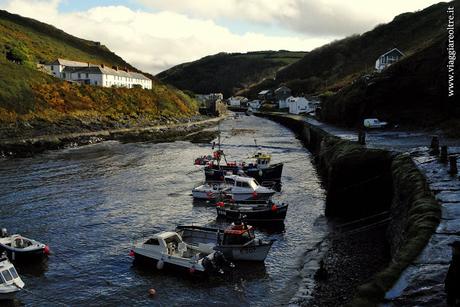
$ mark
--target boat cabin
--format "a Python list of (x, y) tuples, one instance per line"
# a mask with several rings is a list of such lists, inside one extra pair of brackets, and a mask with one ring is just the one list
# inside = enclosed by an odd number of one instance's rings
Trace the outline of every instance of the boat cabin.
[(233, 187), (232, 188), (233, 192), (236, 192), (237, 190), (244, 189), (250, 189), (253, 191), (255, 191), (259, 185), (258, 184), (254, 178), (250, 177), (244, 177), (236, 175), (226, 175), (224, 179), (226, 184)]
[(255, 239), (254, 231), (252, 227), (241, 223), (242, 224), (233, 224), (227, 228), (224, 232), (223, 240), (222, 241), (222, 245), (243, 245)]
[(147, 249), (156, 250), (160, 252), (165, 253), (169, 255), (178, 257), (189, 258), (193, 257), (196, 253), (196, 251), (192, 251), (188, 246), (176, 232), (163, 232), (153, 236), (143, 243), (143, 248)]
[[(14, 292), (20, 290), (24, 285), (15, 268), (8, 259), (4, 253), (0, 257), (0, 294), (4, 290), (7, 292)], [(13, 290), (7, 290), (11, 288)]]

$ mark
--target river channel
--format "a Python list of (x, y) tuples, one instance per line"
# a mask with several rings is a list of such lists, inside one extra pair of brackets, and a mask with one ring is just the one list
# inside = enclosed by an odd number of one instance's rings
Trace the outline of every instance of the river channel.
[[(290, 130), (274, 122), (252, 116), (241, 116), (223, 121), (220, 125), (223, 149), (230, 160), (237, 160), (250, 156), (256, 149), (254, 138), (263, 150), (271, 153), (273, 163), (284, 162), (281, 193), (275, 197), (290, 204), (284, 230), (272, 232), (256, 231), (257, 235), (267, 239), (276, 239), (264, 265), (237, 265), (235, 273), (222, 279), (199, 280), (163, 271), (147, 270), (134, 267), (129, 253), (132, 242), (159, 231), (172, 230), (178, 224), (215, 224), (216, 212), (213, 206), (193, 204), (190, 190), (204, 180), (204, 174), (192, 163), (195, 157), (211, 153), (211, 145), (185, 142), (163, 143), (122, 143), (114, 141), (44, 153), (30, 158), (0, 160), (0, 226), (8, 229), (10, 233), (18, 233), (48, 244), (53, 253), (44, 264), (31, 267), (17, 267), (27, 289), (18, 295), (14, 305), (39, 306), (69, 305), (190, 306), (261, 306), (286, 304), (308, 294), (305, 285), (311, 284), (311, 274), (305, 274), (310, 255), (328, 232), (324, 212), (325, 193), (312, 162), (312, 157)], [(150, 298), (147, 292), (149, 288), (156, 288), (157, 296)]]

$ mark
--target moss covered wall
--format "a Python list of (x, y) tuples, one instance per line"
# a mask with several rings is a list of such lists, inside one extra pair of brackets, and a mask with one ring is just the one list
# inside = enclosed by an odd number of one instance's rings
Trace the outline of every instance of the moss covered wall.
[(428, 185), (424, 176), (408, 155), (392, 153), (386, 150), (374, 149), (369, 149), (354, 142), (340, 139), (327, 133), (323, 130), (296, 118), (278, 114), (260, 114), (291, 128), (310, 151), (314, 154), (318, 170), (321, 175), (327, 190), (326, 215), (333, 216), (356, 218), (384, 211), (389, 211), (391, 219), (387, 229), (387, 237), (391, 252), (392, 260), (387, 267), (377, 274), (367, 284), (360, 286), (352, 305), (361, 306), (371, 306), (378, 305), (383, 299), (385, 294), (397, 280), (405, 268), (414, 261), (426, 245), (439, 223), (441, 215), (440, 207)]

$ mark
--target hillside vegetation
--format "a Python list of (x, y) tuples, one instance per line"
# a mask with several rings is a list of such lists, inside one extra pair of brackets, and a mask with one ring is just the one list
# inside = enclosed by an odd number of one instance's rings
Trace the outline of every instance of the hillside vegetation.
[(297, 61), (305, 55), (305, 52), (273, 51), (261, 51), (259, 52), (237, 53), (221, 53), (214, 55), (205, 57), (196, 61), (179, 65), (165, 71), (157, 75), (160, 80), (173, 85), (180, 89), (192, 91), (201, 94), (206, 94), (212, 92), (222, 92), (226, 98), (243, 89), (267, 79), (273, 79), (277, 71), (282, 68)]
[[(447, 47), (447, 40), (445, 35), (441, 35), (438, 40), (421, 50), (409, 56), (394, 64), (379, 74), (372, 75), (369, 79), (363, 78), (344, 88), (335, 94), (325, 98), (322, 105), (321, 115), (324, 120), (346, 126), (359, 126), (363, 118), (376, 117), (395, 123), (421, 128), (434, 126), (444, 128), (451, 134), (456, 131), (456, 136), (460, 136), (460, 127), (457, 123), (460, 113), (460, 105), (454, 99), (454, 97), (448, 98), (447, 65), (448, 60)], [(455, 75), (460, 75), (460, 69), (456, 64)], [(460, 30), (457, 23), (456, 30)]]
[[(117, 88), (106, 88), (84, 85), (71, 84), (60, 80), (38, 70), (36, 64), (40, 62), (49, 62), (58, 58), (63, 58), (80, 61), (125, 67), (136, 71), (131, 65), (99, 43), (81, 39), (70, 35), (49, 25), (0, 10), (0, 128), (4, 135), (21, 134), (21, 126), (34, 127), (52, 125), (56, 127), (56, 132), (60, 132), (60, 128), (70, 130), (79, 130), (78, 123), (95, 123), (98, 128), (113, 126), (118, 124), (127, 125), (146, 124), (150, 121), (165, 118), (177, 118), (190, 116), (197, 113), (197, 102), (183, 93), (154, 79), (152, 90)], [(71, 122), (74, 127), (66, 127)]]
[(316, 49), (306, 55), (302, 59), (279, 71), (276, 76), (277, 81), (291, 86), (295, 90), (309, 93), (330, 90), (334, 91), (349, 83), (361, 74), (372, 72), (374, 68), (375, 62), (380, 55), (393, 48), (397, 48), (407, 55), (411, 54), (428, 46), (441, 34), (445, 34), (445, 29), (447, 20), (446, 11), (448, 3), (440, 3), (413, 13), (405, 13), (395, 17), (392, 22), (380, 25), (361, 35), (356, 35), (337, 41)]

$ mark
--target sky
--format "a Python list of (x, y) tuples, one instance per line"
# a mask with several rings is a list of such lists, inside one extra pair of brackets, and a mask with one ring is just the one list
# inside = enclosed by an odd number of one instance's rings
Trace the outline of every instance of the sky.
[(337, 39), (356, 34), (364, 33), (379, 24), (389, 22), (399, 13), (417, 11), (440, 1), (437, 0), (388, 0), (384, 1), (368, 0), (177, 0), (0, 0), (0, 9), (49, 23), (75, 36), (100, 42), (141, 70), (155, 74), (180, 63), (193, 61), (205, 56), (222, 52), (243, 52), (261, 50), (279, 50), (308, 51)]

